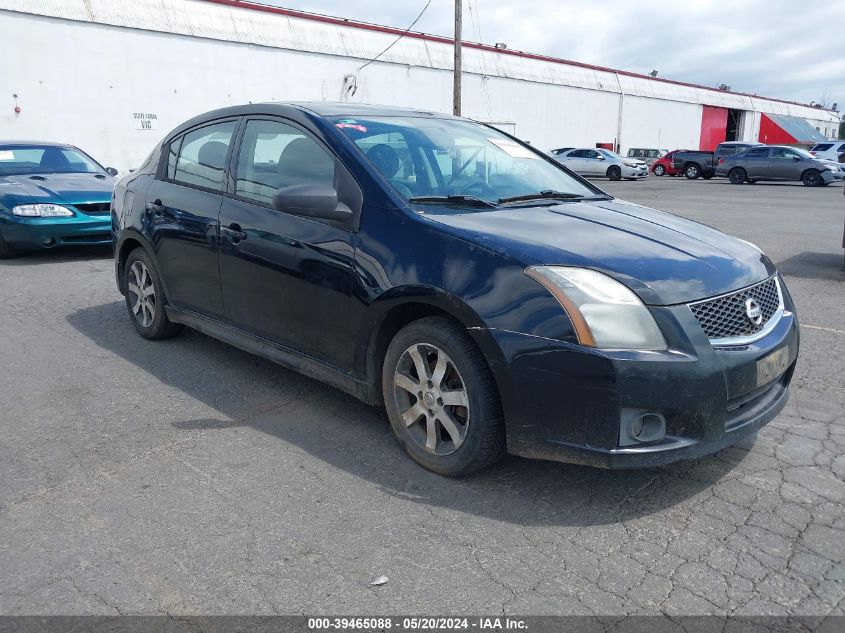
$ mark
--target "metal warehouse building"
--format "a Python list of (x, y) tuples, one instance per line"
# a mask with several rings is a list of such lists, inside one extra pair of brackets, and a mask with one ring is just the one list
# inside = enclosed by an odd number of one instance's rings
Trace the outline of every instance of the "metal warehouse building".
[[(289, 100), (341, 100), (409, 106), (450, 113), (453, 46), (449, 38), (410, 32), (374, 62), (363, 66), (398, 38), (403, 30), (232, 0), (0, 0), (0, 40), (5, 50), (0, 58), (0, 78), (5, 91), (0, 102), (0, 138), (54, 140), (79, 145), (104, 163), (123, 170), (138, 165), (161, 136), (187, 118), (207, 110), (236, 103)], [(601, 142), (621, 147), (710, 148), (722, 140), (759, 140), (770, 143), (808, 142), (837, 135), (838, 114), (804, 105), (699, 86), (474, 43), (464, 43), (463, 114), (494, 123), (545, 150), (562, 146), (594, 146)]]

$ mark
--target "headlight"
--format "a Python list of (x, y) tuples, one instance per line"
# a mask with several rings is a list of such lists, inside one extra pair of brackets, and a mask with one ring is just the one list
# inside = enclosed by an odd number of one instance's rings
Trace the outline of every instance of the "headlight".
[(633, 167), (634, 168), (639, 167), (639, 164), (637, 163), (629, 162), (625, 162), (624, 164), (629, 167)]
[(525, 273), (537, 281), (553, 294), (571, 319), (580, 343), (587, 346), (610, 349), (666, 350), (667, 345), (662, 333), (648, 309), (632, 291), (621, 283), (604, 274), (589, 269), (553, 266), (538, 266), (525, 269)]
[(13, 215), (24, 217), (71, 217), (75, 214), (69, 209), (60, 205), (48, 204), (28, 204), (14, 207), (12, 210)]

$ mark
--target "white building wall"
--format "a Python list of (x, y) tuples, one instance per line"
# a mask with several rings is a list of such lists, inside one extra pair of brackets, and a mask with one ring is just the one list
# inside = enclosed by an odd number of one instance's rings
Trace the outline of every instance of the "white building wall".
[[(409, 106), (444, 112), (451, 111), (452, 46), (444, 42), (405, 37), (366, 69), (357, 70), (396, 39), (395, 35), (194, 0), (0, 0), (0, 38), (6, 50), (0, 58), (0, 76), (8, 93), (17, 93), (21, 114), (14, 114), (12, 100), (0, 101), (0, 138), (66, 141), (80, 146), (104, 163), (124, 170), (139, 163), (158, 139), (187, 118), (216, 107), (247, 102), (291, 100), (341, 100)], [(632, 146), (698, 147), (702, 104), (806, 117), (816, 126), (832, 126), (834, 115), (808, 107), (626, 75), (612, 71), (467, 47), (464, 51), (464, 115), (481, 119), (511, 122), (516, 134), (544, 150), (565, 145), (587, 145), (621, 139), (622, 151)], [(137, 129), (134, 113), (156, 115), (152, 130)], [(344, 91), (349, 74), (356, 74), (357, 90), (352, 94)], [(751, 118), (747, 133), (759, 131), (759, 114)], [(620, 118), (620, 92), (625, 95)]]

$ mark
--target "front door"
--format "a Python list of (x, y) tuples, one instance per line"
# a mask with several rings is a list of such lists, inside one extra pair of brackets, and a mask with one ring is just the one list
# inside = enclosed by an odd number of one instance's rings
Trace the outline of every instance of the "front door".
[(148, 236), (156, 250), (156, 261), (171, 305), (216, 317), (224, 316), (218, 261), (218, 223), (222, 197), (226, 160), (239, 120), (229, 119), (194, 129), (174, 139), (167, 149), (168, 161), (161, 180), (156, 179), (145, 194), (149, 222)]
[(346, 369), (351, 367), (352, 347), (349, 343), (348, 314), (351, 294), (354, 257), (353, 234), (349, 228), (330, 221), (299, 216), (275, 210), (271, 199), (280, 188), (303, 184), (337, 184), (337, 170), (345, 169), (328, 151), (297, 125), (280, 119), (254, 118), (248, 120), (241, 133), (238, 156), (233, 159), (234, 196), (224, 198), (220, 215), (221, 237), (220, 273), (227, 317), (230, 322), (250, 332)]
[(794, 151), (786, 148), (772, 148), (769, 166), (769, 170), (772, 178), (783, 180), (799, 180), (809, 161)]

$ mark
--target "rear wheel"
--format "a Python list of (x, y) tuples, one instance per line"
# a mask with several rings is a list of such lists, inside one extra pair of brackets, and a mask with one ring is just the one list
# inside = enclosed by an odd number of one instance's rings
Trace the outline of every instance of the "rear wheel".
[(747, 172), (742, 168), (738, 167), (732, 169), (729, 173), (729, 179), (732, 184), (742, 184), (746, 181), (747, 177)]
[(655, 176), (664, 176), (666, 172), (665, 167), (662, 165), (658, 165), (654, 168), (653, 172)]
[(692, 180), (696, 179), (700, 177), (701, 173), (700, 169), (698, 165), (693, 163), (686, 166), (684, 172), (685, 177)]
[(814, 169), (809, 169), (802, 175), (801, 179), (804, 185), (810, 187), (819, 186), (822, 181), (822, 179), (819, 171)]
[(612, 181), (617, 181), (621, 180), (622, 176), (621, 167), (613, 165), (609, 167), (606, 173), (607, 177)]
[(439, 317), (429, 317), (414, 322), (400, 330), (387, 349), (382, 374), (383, 397), (393, 432), (408, 455), (424, 468), (445, 476), (461, 476), (480, 470), (491, 464), (504, 454), (505, 444), (503, 418), (496, 388), (490, 371), (481, 353), (462, 327), (450, 319)]
[(137, 248), (129, 254), (124, 266), (124, 282), (126, 306), (134, 327), (142, 337), (149, 339), (162, 339), (171, 337), (182, 330), (182, 326), (171, 322), (165, 312), (166, 301), (158, 273), (150, 257), (144, 249)]
[(17, 254), (14, 248), (12, 247), (4, 240), (2, 235), (0, 235), (0, 259), (7, 259), (13, 257)]

